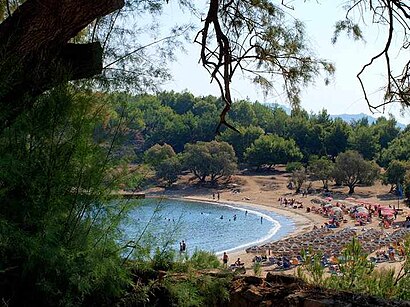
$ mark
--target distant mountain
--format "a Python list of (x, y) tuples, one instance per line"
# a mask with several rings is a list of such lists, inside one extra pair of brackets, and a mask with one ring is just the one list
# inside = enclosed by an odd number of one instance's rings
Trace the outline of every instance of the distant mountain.
[[(374, 117), (363, 113), (358, 113), (360, 114), (344, 114), (330, 115), (330, 118), (334, 119), (336, 118), (340, 118), (344, 121), (348, 123), (350, 123), (354, 121), (357, 121), (363, 118), (367, 118), (367, 119), (370, 125), (376, 122), (377, 118)], [(289, 116), (291, 113), (291, 108), (288, 107), (280, 104), (274, 103), (266, 103), (266, 105), (273, 109), (277, 107), (282, 108)], [(397, 125), (400, 129), (404, 129), (407, 125), (398, 122)]]
[(369, 115), (362, 113), (358, 113), (360, 114), (346, 114), (330, 115), (330, 116), (332, 119), (339, 118), (349, 123), (353, 122), (354, 121), (358, 121), (362, 119), (363, 118), (367, 118), (369, 124), (371, 124), (375, 123), (377, 119)]
[[(376, 122), (377, 120), (377, 118), (371, 116), (363, 113), (358, 113), (360, 114), (346, 114), (330, 115), (331, 119), (340, 118), (344, 121), (350, 123), (354, 121), (357, 121), (363, 118), (367, 118), (367, 119), (370, 125)], [(403, 124), (398, 122), (397, 123), (397, 127), (401, 128), (399, 129), (403, 129), (407, 126)]]

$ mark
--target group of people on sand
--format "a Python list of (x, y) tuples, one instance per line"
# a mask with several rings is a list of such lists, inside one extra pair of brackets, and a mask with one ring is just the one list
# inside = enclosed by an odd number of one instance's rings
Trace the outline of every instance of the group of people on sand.
[[(230, 268), (236, 268), (243, 267), (244, 265), (244, 263), (239, 259), (241, 258), (237, 258), (237, 259), (234, 263), (230, 265)], [(228, 264), (229, 258), (228, 254), (225, 252), (224, 251), (222, 258), (223, 266), (224, 268), (228, 268)]]
[(303, 203), (294, 199), (295, 198), (291, 198), (289, 199), (284, 197), (280, 197), (278, 200), (280, 205), (286, 207), (290, 207), (295, 209), (299, 208), (303, 208)]

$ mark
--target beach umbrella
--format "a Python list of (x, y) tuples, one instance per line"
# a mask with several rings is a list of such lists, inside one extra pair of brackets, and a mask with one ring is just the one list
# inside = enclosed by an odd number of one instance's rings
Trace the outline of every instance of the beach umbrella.
[(331, 210), (333, 213), (334, 214), (339, 216), (343, 215), (343, 210), (339, 207), (332, 207)]
[(386, 207), (382, 207), (381, 210), (381, 214), (384, 215), (394, 215), (395, 211), (394, 209)]
[(355, 201), (355, 202), (363, 204), (371, 204), (371, 201), (366, 199), (358, 199), (356, 200)]
[(364, 207), (360, 206), (361, 207), (357, 207), (356, 210), (358, 212), (364, 212), (368, 214), (368, 210)]

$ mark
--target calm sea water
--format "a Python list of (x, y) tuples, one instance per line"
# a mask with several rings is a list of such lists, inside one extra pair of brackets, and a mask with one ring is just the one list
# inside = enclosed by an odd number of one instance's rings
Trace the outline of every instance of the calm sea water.
[(236, 206), (221, 203), (217, 205), (211, 203), (186, 201), (167, 199), (147, 199), (139, 201), (138, 205), (131, 213), (129, 222), (126, 228), (126, 232), (130, 239), (137, 239), (160, 246), (166, 244), (178, 251), (180, 241), (186, 241), (188, 253), (192, 253), (196, 248), (214, 252), (219, 254), (225, 251), (230, 252), (238, 250), (243, 250), (247, 247), (265, 242), (279, 239), (295, 229), (295, 225), (291, 219), (265, 210), (260, 210), (241, 205)]

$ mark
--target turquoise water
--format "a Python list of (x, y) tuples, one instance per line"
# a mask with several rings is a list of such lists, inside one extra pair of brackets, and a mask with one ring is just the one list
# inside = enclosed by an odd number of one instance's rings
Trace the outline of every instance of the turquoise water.
[(126, 232), (130, 239), (143, 241), (159, 246), (166, 244), (175, 250), (179, 250), (179, 241), (186, 240), (188, 253), (192, 253), (196, 248), (214, 252), (219, 254), (225, 251), (230, 252), (238, 250), (243, 250), (248, 247), (281, 238), (294, 230), (295, 226), (291, 219), (266, 210), (261, 210), (239, 205), (229, 205), (222, 202), (218, 205), (204, 202), (194, 202), (168, 199), (164, 200), (156, 199), (145, 199), (130, 213), (130, 222), (126, 227)]

